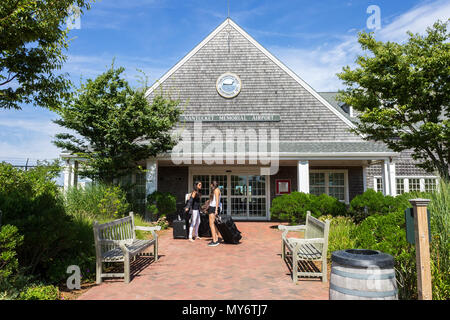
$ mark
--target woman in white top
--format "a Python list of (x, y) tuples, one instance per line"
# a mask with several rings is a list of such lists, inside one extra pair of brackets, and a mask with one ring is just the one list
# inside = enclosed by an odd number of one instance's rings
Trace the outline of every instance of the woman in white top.
[(220, 214), (222, 208), (221, 203), (221, 194), (217, 181), (213, 181), (210, 186), (211, 187), (210, 198), (210, 203), (208, 211), (209, 215), (209, 221), (212, 237), (212, 241), (207, 246), (215, 246), (219, 245), (218, 236), (218, 232), (215, 225), (215, 221), (216, 217)]

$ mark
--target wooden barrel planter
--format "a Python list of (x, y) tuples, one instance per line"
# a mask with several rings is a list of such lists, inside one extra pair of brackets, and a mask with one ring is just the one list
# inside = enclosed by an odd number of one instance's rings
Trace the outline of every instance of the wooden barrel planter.
[(330, 300), (398, 300), (398, 293), (394, 268), (394, 258), (390, 255), (374, 250), (352, 249), (346, 250), (336, 251), (332, 253), (332, 267), (330, 281), (329, 296)]

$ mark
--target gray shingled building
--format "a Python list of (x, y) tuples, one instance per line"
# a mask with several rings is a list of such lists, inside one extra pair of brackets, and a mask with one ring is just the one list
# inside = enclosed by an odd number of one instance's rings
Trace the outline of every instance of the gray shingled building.
[[(437, 179), (414, 166), (408, 151), (398, 154), (387, 148), (384, 144), (366, 141), (360, 136), (350, 132), (356, 119), (351, 108), (335, 101), (336, 93), (330, 92), (318, 93), (251, 37), (231, 19), (227, 19), (148, 90), (147, 95), (149, 101), (158, 93), (180, 99), (184, 112), (174, 133), (182, 137), (180, 144), (169, 154), (162, 155), (155, 159), (145, 159), (142, 164), (150, 170), (146, 175), (136, 174), (129, 177), (146, 195), (156, 190), (171, 192), (177, 196), (177, 203), (180, 207), (184, 204), (185, 194), (192, 189), (194, 181), (202, 181), (205, 188), (214, 180), (218, 181), (222, 189), (225, 212), (238, 220), (270, 220), (269, 210), (272, 198), (295, 190), (317, 194), (326, 193), (348, 203), (352, 198), (370, 188), (392, 195), (415, 190), (430, 190), (436, 187)], [(68, 166), (64, 186), (72, 185), (77, 178), (71, 173), (71, 168), (76, 162), (75, 158), (66, 157)], [(204, 191), (205, 200), (209, 195)]]

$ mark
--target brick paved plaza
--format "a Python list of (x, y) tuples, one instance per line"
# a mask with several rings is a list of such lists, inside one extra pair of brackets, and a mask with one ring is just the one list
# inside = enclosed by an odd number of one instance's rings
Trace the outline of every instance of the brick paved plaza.
[[(236, 222), (237, 226), (242, 233), (243, 237), (239, 245), (222, 244), (216, 247), (207, 247), (209, 240), (204, 238), (193, 243), (186, 240), (173, 240), (172, 235), (172, 229), (164, 231), (160, 237), (160, 260), (155, 263), (145, 263), (142, 270), (134, 276), (128, 285), (124, 283), (122, 279), (107, 279), (100, 285), (94, 287), (79, 297), (79, 299), (132, 299), (169, 300), (174, 299), (203, 300), (234, 300), (239, 299), (258, 300), (262, 299), (277, 300), (305, 300), (328, 299), (328, 283), (322, 283), (319, 278), (301, 280), (297, 285), (293, 284), (288, 266), (281, 259), (281, 233), (276, 227), (278, 223), (270, 222)], [(139, 267), (139, 260), (146, 260), (139, 257), (134, 267)]]

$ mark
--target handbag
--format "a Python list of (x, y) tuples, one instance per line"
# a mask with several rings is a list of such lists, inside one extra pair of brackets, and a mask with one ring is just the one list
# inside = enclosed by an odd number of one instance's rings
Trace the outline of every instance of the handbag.
[[(184, 217), (186, 221), (190, 221), (190, 220), (192, 216), (192, 207), (191, 194), (189, 194), (189, 197), (185, 204), (185, 206), (183, 208), (182, 216)], [(188, 211), (185, 210), (188, 209)]]

